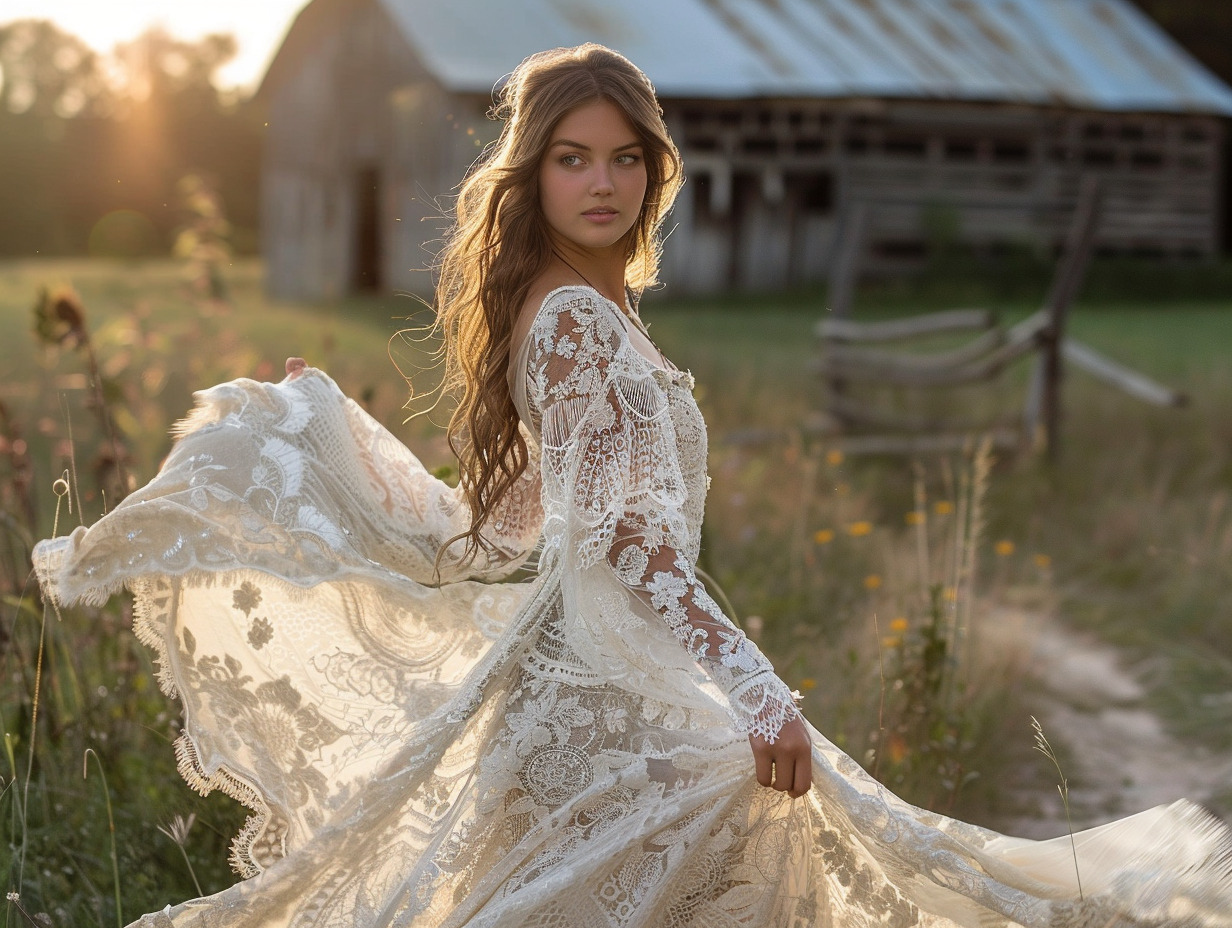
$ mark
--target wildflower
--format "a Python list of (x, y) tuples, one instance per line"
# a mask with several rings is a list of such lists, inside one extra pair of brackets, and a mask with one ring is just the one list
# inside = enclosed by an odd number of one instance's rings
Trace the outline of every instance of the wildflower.
[(943, 589), (943, 599), (948, 602), (955, 602), (958, 597), (958, 592), (956, 587), (948, 586)]
[(888, 745), (888, 751), (891, 761), (896, 764), (902, 763), (911, 752), (905, 740), (900, 736), (896, 734), (890, 737)]
[(897, 617), (890, 622), (890, 630), (899, 633), (904, 632), (909, 628), (909, 623), (907, 619), (903, 617)]
[(826, 453), (826, 462), (832, 466), (838, 466), (843, 462), (844, 456), (842, 451), (838, 449), (833, 449)]
[(942, 500), (935, 503), (933, 507), (935, 513), (939, 515), (947, 515), (953, 513), (954, 509), (953, 502)]
[(871, 522), (862, 520), (847, 525), (846, 529), (849, 535), (856, 537), (866, 536), (872, 532), (873, 526)]
[(842, 482), (835, 485), (835, 496), (842, 497), (850, 496), (851, 488), (850, 484)]
[(806, 677), (800, 681), (800, 689), (806, 691), (811, 690), (816, 688), (817, 682), (814, 678)]
[(1013, 554), (1015, 549), (1014, 541), (1004, 539), (996, 542), (994, 546), (994, 551), (998, 556), (1005, 557)]
[(1048, 569), (1051, 565), (1051, 559), (1049, 555), (1041, 553), (1034, 554), (1033, 560), (1036, 566), (1041, 569)]
[(922, 510), (913, 510), (904, 514), (904, 520), (907, 525), (912, 526), (923, 525), (926, 519), (925, 514)]
[(863, 584), (867, 590), (874, 591), (878, 589), (882, 586), (882, 579), (879, 575), (871, 574), (864, 577)]
[(881, 644), (884, 648), (891, 649), (898, 647), (901, 643), (901, 639), (897, 636), (883, 636), (881, 639)]
[(813, 538), (816, 544), (822, 545), (830, 543), (834, 539), (835, 535), (834, 531), (829, 529), (821, 529), (815, 532)]

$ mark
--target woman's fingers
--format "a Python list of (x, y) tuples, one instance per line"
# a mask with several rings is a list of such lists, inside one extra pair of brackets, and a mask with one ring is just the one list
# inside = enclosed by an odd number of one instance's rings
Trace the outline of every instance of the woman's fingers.
[(749, 736), (755, 760), (756, 776), (759, 784), (787, 793), (794, 798), (804, 795), (811, 787), (812, 764), (811, 743), (807, 730), (799, 719), (795, 719), (785, 725), (779, 734), (779, 738), (772, 744), (757, 736)]
[(286, 374), (289, 378), (293, 378), (299, 374), (307, 367), (307, 363), (303, 358), (297, 357), (287, 357), (285, 364), (285, 368)]
[(755, 767), (756, 777), (760, 785), (767, 787), (772, 787), (774, 778), (774, 759), (770, 745), (762, 739), (751, 736), (755, 761)]

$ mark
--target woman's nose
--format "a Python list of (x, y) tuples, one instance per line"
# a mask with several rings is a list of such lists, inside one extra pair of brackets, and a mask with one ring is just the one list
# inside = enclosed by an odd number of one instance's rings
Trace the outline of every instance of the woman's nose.
[(592, 194), (610, 194), (613, 190), (613, 185), (611, 169), (605, 165), (597, 165), (594, 171), (591, 182), (591, 190)]

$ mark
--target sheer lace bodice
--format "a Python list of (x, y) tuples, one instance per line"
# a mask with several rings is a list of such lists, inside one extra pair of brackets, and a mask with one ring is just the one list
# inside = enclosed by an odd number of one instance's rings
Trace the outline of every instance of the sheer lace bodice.
[(692, 375), (654, 365), (631, 344), (622, 310), (590, 287), (565, 287), (548, 294), (513, 365), (515, 376), (525, 376), (530, 388), (513, 391), (523, 416), (542, 442), (545, 512), (543, 561), (550, 562), (568, 550), (570, 570), (585, 570), (601, 564), (662, 618), (691, 655), (700, 660), (727, 695), (736, 729), (774, 740), (785, 721), (798, 714), (791, 693), (759, 650), (725, 615), (695, 576), (708, 479), (706, 424), (691, 394)]

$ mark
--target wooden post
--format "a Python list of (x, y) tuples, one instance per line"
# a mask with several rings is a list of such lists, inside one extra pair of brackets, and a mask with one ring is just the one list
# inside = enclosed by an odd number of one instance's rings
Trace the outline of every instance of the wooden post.
[(1062, 345), (1068, 311), (1082, 284), (1092, 252), (1099, 217), (1101, 194), (1099, 178), (1089, 174), (1083, 179), (1073, 220), (1068, 233), (1065, 251), (1043, 308), (1049, 321), (1039, 335), (1040, 353), (1040, 376), (1035, 379), (1039, 393), (1037, 405), (1032, 398), (1028, 400), (1029, 407), (1035, 404), (1042, 419), (1044, 448), (1051, 461), (1057, 457), (1061, 414)]
[(845, 319), (850, 317), (855, 284), (858, 276), (858, 268), (864, 235), (864, 227), (867, 215), (867, 204), (858, 201), (848, 209), (840, 228), (838, 246), (830, 269), (828, 289), (828, 309), (832, 318)]

